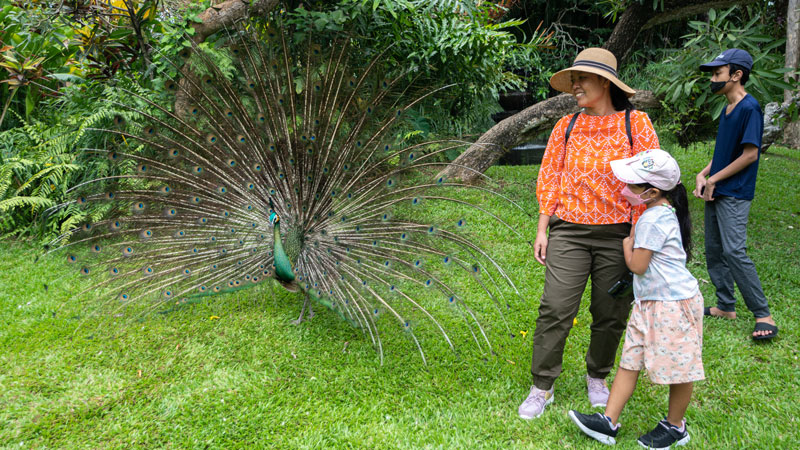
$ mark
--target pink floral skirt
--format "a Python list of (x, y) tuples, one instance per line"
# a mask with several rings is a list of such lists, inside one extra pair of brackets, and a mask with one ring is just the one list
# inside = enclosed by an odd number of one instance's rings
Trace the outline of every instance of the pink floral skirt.
[(639, 371), (645, 369), (651, 381), (657, 384), (676, 384), (702, 380), (705, 378), (702, 360), (703, 314), (703, 296), (699, 293), (692, 298), (676, 301), (639, 301), (634, 305), (627, 326), (625, 339), (619, 367), (629, 370)]

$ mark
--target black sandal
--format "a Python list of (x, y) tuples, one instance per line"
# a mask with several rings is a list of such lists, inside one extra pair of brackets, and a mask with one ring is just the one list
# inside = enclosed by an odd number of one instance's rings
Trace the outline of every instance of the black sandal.
[(779, 330), (777, 326), (766, 322), (756, 322), (754, 329), (754, 332), (763, 331), (768, 331), (772, 333), (765, 335), (752, 336), (752, 340), (769, 340), (775, 338), (778, 334)]

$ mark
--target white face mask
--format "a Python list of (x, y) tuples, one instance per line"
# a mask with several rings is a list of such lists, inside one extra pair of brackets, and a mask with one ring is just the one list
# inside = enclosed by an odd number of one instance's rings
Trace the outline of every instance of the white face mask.
[(648, 202), (653, 199), (646, 199), (642, 198), (642, 194), (643, 195), (651, 190), (650, 188), (646, 190), (640, 194), (636, 194), (630, 190), (627, 183), (621, 192), (621, 193), (626, 200), (631, 204), (629, 205), (635, 206), (643, 204)]

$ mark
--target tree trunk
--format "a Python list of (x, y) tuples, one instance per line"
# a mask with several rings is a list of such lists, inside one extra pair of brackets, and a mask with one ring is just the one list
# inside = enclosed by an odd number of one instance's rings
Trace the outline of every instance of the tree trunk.
[(654, 11), (652, 5), (648, 0), (641, 4), (636, 2), (625, 10), (619, 18), (611, 35), (602, 47), (608, 50), (616, 56), (618, 64), (626, 58), (634, 44), (642, 28), (653, 15)]
[[(798, 65), (800, 62), (800, 42), (798, 42), (798, 36), (800, 33), (800, 2), (797, 0), (788, 0), (787, 5), (787, 27), (786, 38), (785, 67), (793, 70), (793, 72), (785, 74), (785, 81), (796, 86), (798, 78)], [(781, 133), (783, 144), (791, 148), (800, 149), (800, 121), (795, 121), (786, 124)], [(781, 107), (786, 108), (793, 100), (794, 91), (789, 90), (784, 90), (784, 101)], [(765, 135), (767, 134), (767, 130), (765, 126)]]
[[(561, 94), (557, 96), (538, 103), (500, 122), (485, 133), (461, 155), (437, 175), (449, 178), (459, 178), (463, 181), (469, 183), (477, 181), (484, 171), (497, 162), (502, 155), (509, 149), (532, 139), (543, 132), (550, 130), (561, 117), (575, 112), (579, 109), (573, 96), (569, 94)], [(658, 100), (651, 91), (639, 91), (630, 100), (636, 108), (641, 110), (661, 106)]]
[[(784, 74), (786, 83), (794, 84), (797, 80), (797, 74), (798, 62), (800, 62), (800, 42), (798, 42), (798, 36), (800, 33), (800, 2), (797, 0), (788, 0), (787, 13), (786, 52), (785, 50), (785, 67), (790, 69), (794, 72)], [(792, 100), (793, 92), (789, 90), (784, 90), (784, 102)]]

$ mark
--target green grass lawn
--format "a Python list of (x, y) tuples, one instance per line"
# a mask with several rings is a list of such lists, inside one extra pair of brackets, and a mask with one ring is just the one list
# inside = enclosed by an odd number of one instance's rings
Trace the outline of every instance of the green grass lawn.
[[(167, 315), (154, 314), (124, 327), (76, 327), (81, 320), (59, 305), (79, 284), (54, 257), (33, 263), (38, 250), (29, 243), (3, 241), (0, 250), (0, 448), (97, 448), (118, 447), (173, 448), (421, 448), (601, 448), (578, 432), (565, 413), (570, 409), (588, 410), (584, 380), (584, 359), (589, 331), (588, 301), (583, 304), (566, 348), (563, 374), (556, 383), (556, 401), (537, 421), (521, 421), (515, 411), (530, 389), (531, 340), (544, 274), (526, 240), (534, 241), (535, 221), (511, 210), (502, 216), (526, 238), (521, 240), (498, 225), (476, 219), (470, 229), (509, 271), (522, 294), (503, 315), (516, 337), (501, 336), (500, 317), (488, 299), (475, 298), (482, 320), (494, 332), (497, 355), (479, 354), (464, 333), (456, 334), (457, 352), (452, 352), (431, 334), (425, 341), (429, 362), (426, 366), (400, 330), (388, 329), (384, 334), (385, 359), (382, 366), (368, 338), (326, 310), (298, 327), (288, 323), (298, 315), (302, 297), (266, 285), (209, 299)], [(754, 344), (749, 337), (754, 320), (741, 301), (736, 321), (706, 320), (704, 356), (707, 380), (696, 384), (694, 400), (687, 414), (692, 448), (795, 448), (800, 440), (800, 372), (798, 328), (800, 321), (800, 237), (800, 153), (775, 147), (762, 158), (755, 201), (750, 214), (749, 248), (781, 331), (774, 343)], [(643, 378), (621, 418), (620, 448), (639, 448), (634, 441), (666, 414), (667, 389)], [(493, 167), (488, 173), (502, 184), (504, 192), (535, 216), (534, 179), (539, 167)], [(715, 301), (703, 259), (702, 202), (692, 199), (696, 246), (690, 268), (699, 281), (708, 305)], [(694, 186), (694, 175), (710, 160), (710, 145), (703, 144), (687, 149), (673, 149), (688, 189)], [(464, 212), (447, 207), (435, 213), (446, 221)]]

